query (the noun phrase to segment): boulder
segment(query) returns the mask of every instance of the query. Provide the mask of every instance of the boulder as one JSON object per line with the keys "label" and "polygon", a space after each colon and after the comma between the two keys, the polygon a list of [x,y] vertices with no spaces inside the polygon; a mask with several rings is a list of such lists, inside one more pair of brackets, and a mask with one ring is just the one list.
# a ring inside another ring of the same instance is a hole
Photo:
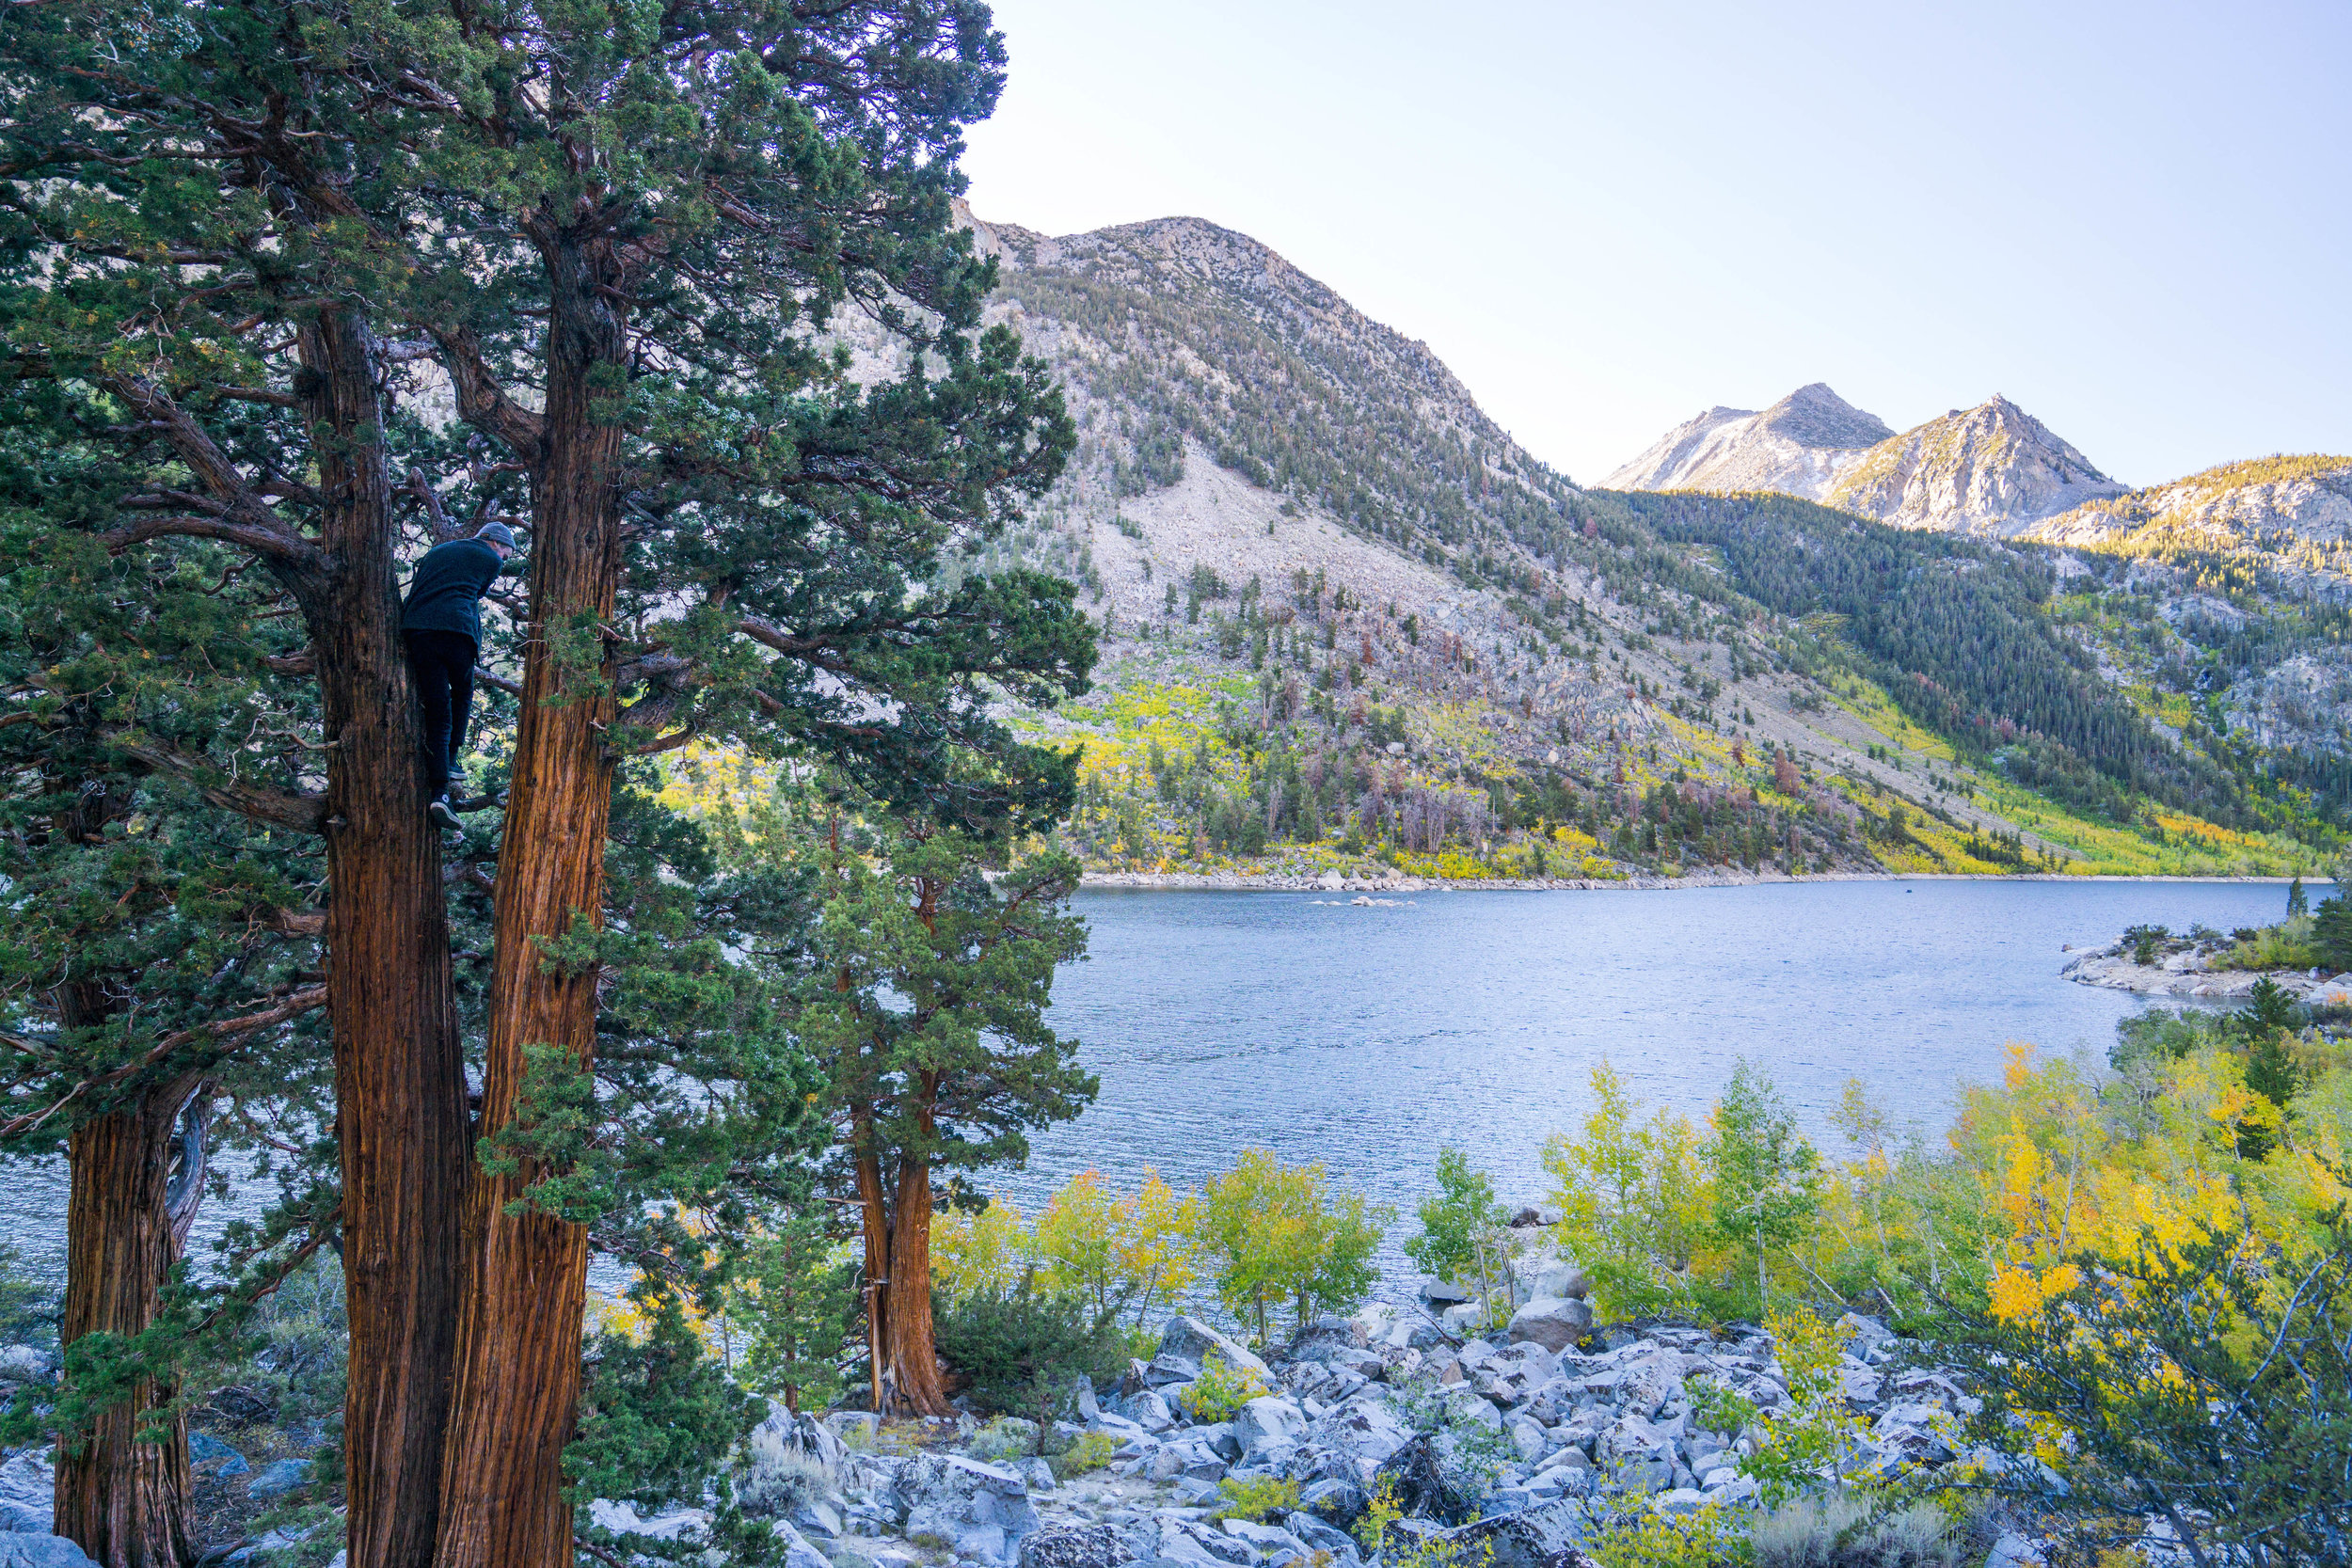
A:
{"label": "boulder", "polygon": [[29,1449],[0,1463],[0,1531],[36,1535],[47,1535],[54,1520],[55,1480],[52,1465],[38,1452]]}
{"label": "boulder", "polygon": [[1471,1335],[1477,1332],[1486,1319],[1486,1309],[1483,1305],[1475,1303],[1464,1303],[1445,1307],[1438,1315],[1438,1321],[1445,1332],[1458,1337]]}
{"label": "boulder", "polygon": [[1135,1554],[1116,1529],[1106,1524],[1085,1527],[1062,1527],[1039,1531],[1023,1539],[1019,1550],[1019,1568],[1117,1568],[1133,1560]]}
{"label": "boulder", "polygon": [[1630,1361],[1622,1368],[1616,1392],[1628,1410],[1649,1416],[1669,1402],[1684,1399],[1683,1376],[1690,1360],[1677,1352],[1661,1348]]}
{"label": "boulder", "polygon": [[1195,1381],[1200,1377],[1202,1370],[1197,1359],[1163,1352],[1145,1366],[1142,1382],[1148,1387],[1165,1390]]}
{"label": "boulder", "polygon": [[1168,1400],[1159,1391],[1145,1389],[1136,1393],[1123,1396],[1120,1402],[1124,1414],[1146,1433],[1161,1433],[1174,1424],[1175,1415]]}
{"label": "boulder", "polygon": [[1367,1497],[1363,1488],[1347,1480],[1332,1478],[1314,1481],[1301,1489],[1299,1510],[1329,1526],[1343,1531],[1352,1528],[1367,1505]]}
{"label": "boulder", "polygon": [[1328,1553],[1338,1563],[1355,1562],[1360,1555],[1358,1544],[1344,1529],[1334,1526],[1314,1513],[1303,1509],[1291,1513],[1286,1521],[1289,1530],[1311,1550]]}
{"label": "boulder", "polygon": [[907,1536],[936,1535],[960,1556],[1004,1568],[1014,1560],[1021,1540],[1041,1527],[1022,1474],[950,1453],[928,1452],[912,1459],[899,1473],[894,1492],[904,1512],[903,1531]]}
{"label": "boulder", "polygon": [[1385,1400],[1367,1392],[1336,1406],[1310,1424],[1308,1434],[1310,1441],[1376,1464],[1389,1460],[1413,1434]]}
{"label": "boulder", "polygon": [[1877,1319],[1848,1311],[1838,1319],[1836,1327],[1846,1335],[1849,1348],[1855,1355],[1867,1357],[1872,1350],[1896,1338],[1894,1333]]}
{"label": "boulder", "polygon": [[1196,1521],[1161,1515],[1146,1528],[1146,1534],[1152,1538],[1153,1556],[1196,1568],[1244,1568],[1253,1560],[1252,1547],[1241,1540]]}
{"label": "boulder", "polygon": [[1593,1311],[1582,1300],[1571,1297],[1546,1295],[1531,1300],[1511,1318],[1507,1336],[1515,1342],[1532,1342],[1555,1354],[1575,1345],[1592,1325]]}
{"label": "boulder", "polygon": [[829,1560],[807,1541],[791,1524],[778,1521],[771,1524],[772,1532],[785,1545],[784,1568],[832,1568]]}
{"label": "boulder", "polygon": [[1443,1307],[1466,1303],[1471,1300],[1475,1292],[1469,1287],[1451,1281],[1431,1277],[1424,1280],[1420,1289],[1421,1300],[1434,1307]]}
{"label": "boulder", "polygon": [[621,1533],[639,1535],[654,1540],[675,1542],[707,1530],[712,1519],[707,1510],[685,1508],[651,1516],[641,1516],[630,1503],[598,1499],[590,1502],[590,1517],[600,1528]]}
{"label": "boulder", "polygon": [[1288,1398],[1269,1395],[1249,1401],[1235,1415],[1232,1423],[1233,1433],[1245,1450],[1270,1441],[1295,1442],[1304,1433],[1307,1424],[1305,1413],[1295,1402]]}
{"label": "boulder", "polygon": [[1588,1296],[1590,1289],[1589,1278],[1580,1267],[1570,1261],[1557,1260],[1547,1264],[1535,1272],[1532,1282],[1534,1295],[1539,1298],[1568,1299],[1582,1300]]}
{"label": "boulder", "polygon": [[829,1492],[837,1488],[848,1451],[837,1434],[810,1415],[793,1413],[780,1403],[771,1403],[767,1417],[747,1435],[739,1461],[740,1476],[735,1491],[748,1512],[759,1516],[789,1512],[790,1495],[805,1489],[807,1472],[812,1468],[821,1473],[820,1489]]}
{"label": "boulder", "polygon": [[1235,1340],[1191,1316],[1178,1315],[1164,1326],[1160,1348],[1161,1357],[1175,1355],[1200,1368],[1212,1352],[1230,1368],[1246,1368],[1257,1373],[1271,1387],[1274,1376],[1265,1362]]}
{"label": "boulder", "polygon": [[0,1568],[99,1568],[77,1544],[65,1538],[43,1532],[0,1531]]}
{"label": "boulder", "polygon": [[790,1522],[799,1530],[820,1539],[836,1539],[844,1533],[845,1524],[843,1513],[835,1499],[819,1497],[803,1502],[791,1511]]}
{"label": "boulder", "polygon": [[1258,1559],[1271,1564],[1308,1557],[1308,1547],[1288,1530],[1278,1526],[1237,1519],[1222,1520],[1225,1532],[1248,1545]]}
{"label": "boulder", "polygon": [[1362,1388],[1368,1381],[1363,1374],[1334,1360],[1330,1362],[1311,1362],[1294,1368],[1290,1375],[1290,1386],[1297,1395],[1327,1405],[1344,1400]]}
{"label": "boulder", "polygon": [[247,1484],[247,1496],[258,1500],[268,1500],[283,1497],[310,1484],[311,1467],[309,1462],[300,1459],[289,1458],[274,1462],[256,1473]]}
{"label": "boulder", "polygon": [[1878,1371],[1850,1356],[1840,1370],[1844,1399],[1848,1404],[1857,1410],[1877,1403],[1882,1396],[1883,1379]]}

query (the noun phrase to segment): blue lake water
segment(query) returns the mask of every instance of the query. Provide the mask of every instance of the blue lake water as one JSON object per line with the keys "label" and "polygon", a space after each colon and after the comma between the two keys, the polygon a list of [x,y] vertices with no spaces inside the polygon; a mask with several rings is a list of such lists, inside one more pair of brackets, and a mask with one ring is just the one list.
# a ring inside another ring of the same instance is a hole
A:
{"label": "blue lake water", "polygon": [[1146,1164],[1179,1184],[1198,1183],[1252,1144],[1324,1163],[1334,1175],[1408,1212],[1424,1193],[1440,1145],[1465,1146],[1512,1203],[1542,1201],[1539,1148],[1548,1133],[1575,1127],[1590,1107],[1590,1070],[1605,1058],[1640,1100],[1701,1117],[1742,1056],[1764,1066],[1810,1131],[1837,1146],[1825,1119],[1854,1075],[1897,1119],[1941,1131],[1962,1083],[1996,1078],[2008,1041],[2105,1055],[2117,1021],[2144,1005],[2136,997],[2059,979],[2065,946],[2104,945],[2135,922],[2224,928],[2278,920],[2285,890],[2263,884],[1924,880],[1775,884],[1711,890],[1416,894],[1409,907],[1357,908],[1340,895],[1098,891],[1083,895],[1092,957],[1058,978],[1054,1018],[1102,1081],[1100,1100],[1077,1121],[1037,1137],[1031,1167],[987,1184],[1027,1205],[1089,1164],[1128,1186]]}
{"label": "blue lake water", "polygon": [[[1817,1134],[1849,1076],[1860,1076],[1895,1117],[1940,1129],[1961,1083],[1996,1075],[2006,1041],[2103,1053],[2136,998],[2059,979],[2066,945],[2106,944],[2130,923],[2230,927],[2278,919],[2285,890],[2272,884],[1916,881],[1824,882],[1652,892],[1418,894],[1389,908],[1353,907],[1341,895],[1094,891],[1079,901],[1091,925],[1090,958],[1058,977],[1054,1020],[1102,1080],[1101,1098],[1079,1120],[1039,1135],[1027,1169],[986,1174],[981,1184],[1027,1205],[1089,1165],[1128,1187],[1146,1164],[1180,1184],[1199,1183],[1253,1144],[1325,1164],[1335,1177],[1410,1212],[1442,1144],[1466,1146],[1511,1202],[1541,1201],[1540,1144],[1588,1110],[1590,1069],[1606,1058],[1643,1101],[1702,1115],[1741,1056],[1762,1064]],[[0,1229],[40,1274],[62,1262],[65,1181],[55,1165],[0,1164]],[[241,1204],[209,1201],[199,1223],[199,1255]]]}

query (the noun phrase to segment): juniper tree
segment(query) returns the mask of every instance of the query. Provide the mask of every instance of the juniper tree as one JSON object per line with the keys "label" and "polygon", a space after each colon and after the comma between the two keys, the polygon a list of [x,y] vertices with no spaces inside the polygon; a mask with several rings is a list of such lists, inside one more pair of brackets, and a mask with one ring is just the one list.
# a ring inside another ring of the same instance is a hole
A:
{"label": "juniper tree", "polygon": [[1043,1021],[1055,968],[1084,954],[1084,925],[1065,909],[1079,872],[1073,857],[1048,848],[1001,870],[1002,851],[929,819],[878,820],[870,834],[835,817],[804,850],[821,868],[821,921],[811,957],[822,985],[798,1017],[798,1033],[830,1077],[825,1099],[839,1132],[835,1179],[858,1202],[876,1378],[883,1405],[936,1416],[948,1410],[931,1328],[930,1232],[940,1177],[957,1183],[964,1172],[1025,1160],[1027,1130],[1076,1117],[1098,1086],[1075,1063],[1075,1042],[1059,1037]]}
{"label": "juniper tree", "polygon": [[[260,1115],[314,1130],[324,1126],[321,1042],[308,1025],[326,995],[317,972],[316,843],[308,835],[261,828],[151,758],[158,751],[205,762],[225,780],[215,791],[304,789],[308,760],[254,739],[292,721],[268,706],[256,675],[287,636],[264,620],[275,595],[234,578],[235,557],[215,546],[185,541],[119,560],[87,536],[54,533],[22,517],[0,531],[0,685],[11,697],[0,726],[0,869],[7,876],[8,919],[0,928],[0,1148],[13,1154],[64,1153],[70,1167],[64,1343],[67,1386],[43,1420],[18,1415],[59,1444],[55,1528],[108,1567],[180,1562],[190,1555],[188,1453],[171,1383],[189,1338],[167,1325],[165,1293],[200,1199],[210,1107],[226,1097],[232,1138]],[[320,1241],[299,1224],[271,1240],[287,1254]]]}
{"label": "juniper tree", "polygon": [[[350,1561],[547,1564],[568,1558],[569,1520],[557,1458],[572,1419],[588,1233],[526,1137],[530,1080],[574,1083],[593,1058],[609,799],[621,762],[703,736],[832,756],[881,798],[980,830],[1048,817],[1068,798],[1073,761],[1022,749],[987,715],[990,697],[1078,690],[1092,645],[1066,585],[1021,573],[922,589],[950,536],[989,530],[1058,471],[1073,434],[1042,371],[977,317],[993,275],[949,222],[960,129],[993,103],[1003,51],[977,3],[446,8],[268,3],[119,9],[74,0],[0,18],[15,416],[108,450],[116,462],[73,522],[121,552],[172,532],[236,546],[275,577],[310,635],[281,673],[318,683],[325,798],[243,800],[325,838],[352,1339]],[[396,646],[396,554],[489,515],[531,525],[528,657],[499,867],[481,1128],[495,1151],[455,1213],[469,1140],[437,857],[421,816],[417,723]],[[883,385],[852,386],[825,335],[845,304],[873,320],[901,366]],[[461,428],[418,418],[450,388]]]}

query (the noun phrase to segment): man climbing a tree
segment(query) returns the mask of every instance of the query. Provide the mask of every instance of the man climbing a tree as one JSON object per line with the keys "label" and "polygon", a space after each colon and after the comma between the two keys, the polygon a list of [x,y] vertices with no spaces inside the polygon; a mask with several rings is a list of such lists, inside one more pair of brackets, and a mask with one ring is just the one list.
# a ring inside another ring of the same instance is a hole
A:
{"label": "man climbing a tree", "polygon": [[449,797],[449,784],[468,724],[480,637],[479,601],[506,566],[516,547],[514,531],[503,522],[491,521],[470,537],[446,541],[432,547],[417,564],[403,609],[402,632],[408,666],[422,706],[424,750],[428,765],[428,816],[441,827],[454,829],[461,825]]}

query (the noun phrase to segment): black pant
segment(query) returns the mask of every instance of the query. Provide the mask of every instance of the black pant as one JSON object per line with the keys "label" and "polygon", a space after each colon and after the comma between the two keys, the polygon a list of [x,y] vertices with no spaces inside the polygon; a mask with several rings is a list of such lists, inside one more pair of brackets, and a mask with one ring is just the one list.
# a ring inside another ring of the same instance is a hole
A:
{"label": "black pant", "polygon": [[469,718],[477,652],[476,640],[461,632],[443,630],[409,630],[403,633],[409,667],[423,710],[423,747],[432,796],[446,795],[454,760],[462,748]]}

